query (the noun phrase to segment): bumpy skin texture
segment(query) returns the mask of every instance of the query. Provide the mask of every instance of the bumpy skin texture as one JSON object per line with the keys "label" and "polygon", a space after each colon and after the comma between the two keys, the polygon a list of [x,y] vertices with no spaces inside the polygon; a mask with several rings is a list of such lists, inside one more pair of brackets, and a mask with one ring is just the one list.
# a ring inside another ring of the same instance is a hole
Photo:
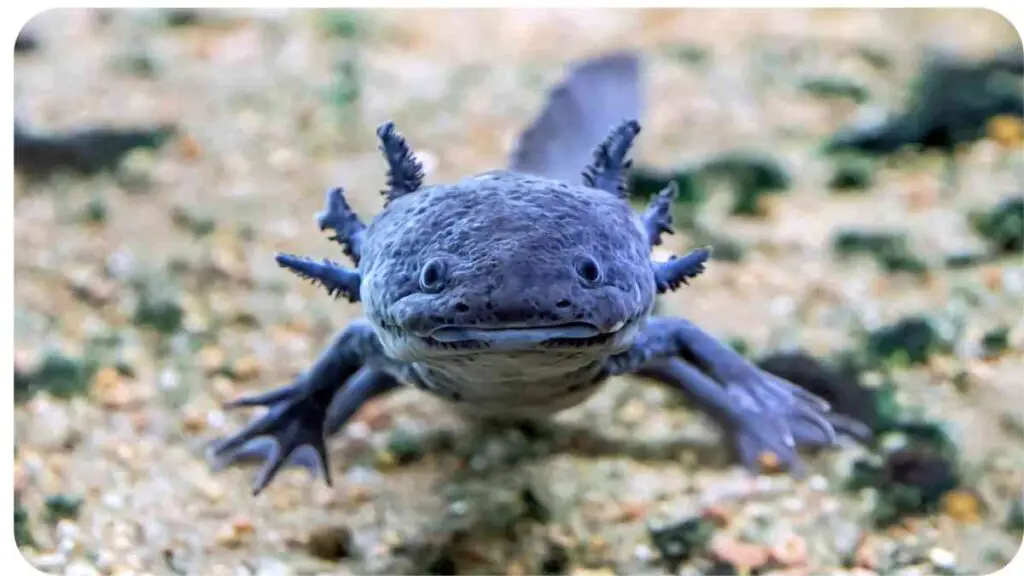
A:
{"label": "bumpy skin texture", "polygon": [[279,264],[326,287],[331,294],[362,302],[366,318],[343,329],[315,363],[290,386],[235,402],[233,406],[267,406],[270,410],[241,431],[218,442],[213,451],[222,464],[253,458],[267,460],[253,491],[260,492],[286,463],[320,468],[330,483],[324,437],[339,430],[365,401],[407,382],[479,417],[521,420],[549,415],[584,401],[610,376],[636,373],[677,388],[710,412],[733,433],[741,462],[755,468],[762,452],[769,451],[795,472],[801,467],[797,447],[833,445],[837,431],[866,438],[866,428],[849,419],[829,413],[827,404],[796,386],[758,369],[730,348],[685,319],[650,317],[656,293],[674,290],[702,272],[711,252],[703,248],[661,264],[650,260],[650,250],[671,227],[670,204],[675,191],[667,188],[640,217],[631,210],[624,187],[628,150],[640,126],[631,120],[614,128],[574,183],[507,170],[483,173],[452,184],[423,187],[421,170],[404,140],[389,122],[377,131],[389,170],[386,208],[366,227],[347,206],[341,188],[329,190],[324,211],[316,218],[321,228],[331,227],[358,270],[290,255],[278,255]]}

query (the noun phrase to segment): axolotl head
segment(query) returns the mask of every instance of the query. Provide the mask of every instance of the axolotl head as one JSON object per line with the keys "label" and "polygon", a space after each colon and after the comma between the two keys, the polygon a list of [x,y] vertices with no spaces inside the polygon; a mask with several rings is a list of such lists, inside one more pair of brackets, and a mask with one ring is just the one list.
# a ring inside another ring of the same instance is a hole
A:
{"label": "axolotl head", "polygon": [[640,219],[627,200],[625,179],[630,163],[625,157],[640,126],[634,120],[619,124],[595,150],[592,163],[582,169],[579,184],[508,170],[489,171],[452,184],[423,186],[423,169],[391,122],[379,127],[380,147],[389,166],[385,209],[365,228],[345,202],[340,188],[328,191],[327,208],[317,217],[321,227],[333,227],[349,255],[358,263],[358,270],[287,254],[278,254],[279,264],[327,288],[329,293],[361,303],[388,356],[458,380],[536,378],[543,373],[551,381],[571,374],[578,379],[596,378],[605,358],[630,347],[652,310],[656,294],[675,289],[701,273],[711,251],[700,248],[683,257],[655,263],[650,260],[650,248],[671,225],[670,208],[677,189],[672,184],[656,196]]}
{"label": "axolotl head", "polygon": [[556,352],[590,362],[626,348],[652,309],[656,292],[647,239],[640,221],[626,200],[603,190],[507,171],[480,174],[453,184],[425,187],[392,199],[368,227],[360,266],[361,294],[365,315],[373,323],[388,354],[399,360],[425,363],[457,356]]}

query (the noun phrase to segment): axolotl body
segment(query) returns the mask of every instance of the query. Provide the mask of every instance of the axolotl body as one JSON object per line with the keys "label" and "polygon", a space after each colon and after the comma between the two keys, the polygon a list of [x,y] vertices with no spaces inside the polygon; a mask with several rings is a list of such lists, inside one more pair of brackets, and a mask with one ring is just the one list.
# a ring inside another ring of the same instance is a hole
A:
{"label": "axolotl body", "polygon": [[517,421],[541,418],[582,403],[612,376],[635,373],[674,387],[715,416],[731,433],[742,464],[756,467],[763,452],[770,452],[793,472],[802,468],[799,447],[831,447],[840,433],[862,438],[869,432],[861,423],[831,412],[826,402],[797,386],[759,369],[724,343],[686,319],[651,315],[657,294],[676,290],[701,273],[712,255],[707,247],[657,263],[650,252],[672,228],[670,207],[677,190],[671,184],[638,215],[627,200],[628,152],[641,127],[632,119],[612,128],[575,183],[501,168],[448,184],[424,185],[422,166],[391,122],[376,131],[388,168],[385,208],[367,225],[350,208],[340,187],[327,191],[325,208],[317,217],[320,229],[330,229],[355,267],[279,253],[278,264],[324,287],[332,295],[363,304],[364,318],[341,329],[316,361],[290,385],[234,401],[229,406],[266,406],[269,410],[240,431],[216,442],[213,453],[223,464],[254,456],[266,461],[254,484],[254,494],[262,491],[284,465],[302,452],[320,467],[327,482],[331,479],[325,441],[370,399],[407,383],[482,418]]}

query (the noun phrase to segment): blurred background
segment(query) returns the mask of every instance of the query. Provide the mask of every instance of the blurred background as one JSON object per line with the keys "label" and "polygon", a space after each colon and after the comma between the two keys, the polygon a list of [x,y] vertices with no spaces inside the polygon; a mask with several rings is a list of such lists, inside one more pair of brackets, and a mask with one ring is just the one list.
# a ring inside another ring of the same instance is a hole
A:
{"label": "blurred background", "polygon": [[[567,573],[987,573],[1008,563],[1024,534],[1024,321],[1024,245],[1022,52],[1019,33],[997,13],[977,10],[222,11],[176,10],[53,10],[31,19],[15,46],[15,536],[26,559],[42,570],[60,574]],[[206,443],[243,425],[249,414],[221,411],[220,404],[243,393],[282,386],[309,365],[333,333],[361,312],[276,268],[276,250],[342,259],[313,221],[328,186],[344,186],[353,208],[367,220],[381,207],[386,168],[376,149],[375,126],[392,119],[421,156],[431,183],[505,166],[518,138],[543,110],[550,90],[588,60],[632,50],[643,66],[641,124],[631,184],[638,207],[671,179],[681,184],[675,232],[658,251],[679,253],[700,244],[714,244],[717,258],[700,280],[660,301],[660,313],[687,316],[770,370],[814,391],[876,430],[879,441],[808,456],[809,476],[752,475],[736,466],[714,422],[669,391],[636,378],[614,380],[592,401],[557,417],[567,431],[537,440],[518,430],[479,430],[412,389],[367,404],[345,431],[331,441],[334,488],[301,470],[284,472],[259,498],[250,496],[253,468],[213,470],[203,454]]]}

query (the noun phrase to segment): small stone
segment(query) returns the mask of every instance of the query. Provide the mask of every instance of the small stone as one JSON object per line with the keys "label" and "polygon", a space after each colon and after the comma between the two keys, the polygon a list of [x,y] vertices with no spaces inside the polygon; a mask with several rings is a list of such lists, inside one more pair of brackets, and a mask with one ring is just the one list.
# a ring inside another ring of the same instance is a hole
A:
{"label": "small stone", "polygon": [[1013,499],[1010,505],[1005,524],[1006,530],[1018,535],[1024,532],[1024,494]]}
{"label": "small stone", "polygon": [[648,507],[645,503],[634,501],[627,501],[619,508],[618,512],[615,516],[615,520],[623,522],[631,522],[636,521],[644,517],[647,513]]}
{"label": "small stone", "polygon": [[1016,116],[1006,114],[992,117],[987,123],[986,128],[988,137],[1002,146],[1009,148],[1020,148],[1024,142],[1024,123]]}
{"label": "small stone", "polygon": [[64,576],[98,576],[101,574],[98,570],[84,562],[80,561],[75,561],[70,563],[65,567]]}
{"label": "small stone", "polygon": [[235,531],[241,534],[252,534],[254,531],[254,527],[250,519],[244,516],[240,516],[233,519],[232,526]]}
{"label": "small stone", "polygon": [[28,405],[30,415],[25,436],[30,439],[34,446],[42,450],[63,450],[69,448],[78,435],[65,406],[52,401],[45,397],[39,396]]}
{"label": "small stone", "polygon": [[92,392],[103,407],[110,409],[129,409],[137,406],[145,399],[141,390],[128,384],[127,379],[114,368],[107,367],[98,371],[93,381]]}
{"label": "small stone", "polygon": [[352,535],[350,530],[347,526],[337,525],[317,529],[309,535],[306,544],[307,551],[314,556],[327,560],[336,561],[347,557],[351,554],[352,540]]}
{"label": "small stone", "polygon": [[136,408],[146,400],[146,396],[141,387],[131,385],[125,377],[114,368],[104,368],[96,373],[92,386],[92,393],[101,406],[113,410],[128,410]]}
{"label": "small stone", "polygon": [[39,391],[46,391],[56,397],[65,398],[82,394],[88,389],[88,384],[93,374],[94,367],[86,360],[66,355],[58,351],[52,351],[45,354],[41,361],[36,365],[34,370],[25,375],[23,387],[28,389],[29,394]]}
{"label": "small stone", "polygon": [[729,511],[722,506],[713,504],[708,506],[701,511],[701,517],[712,522],[712,523],[720,528],[725,527],[729,524],[730,518]]}
{"label": "small stone", "polygon": [[788,567],[806,566],[807,558],[807,543],[803,538],[795,534],[791,534],[781,543],[772,548],[772,558],[781,565]]}
{"label": "small stone", "polygon": [[200,365],[207,374],[215,374],[221,370],[225,362],[226,355],[223,349],[215,346],[206,346],[199,351],[199,361]]}
{"label": "small stone", "polygon": [[394,454],[387,450],[377,450],[374,455],[374,458],[378,468],[385,470],[392,468],[397,464],[397,460]]}
{"label": "small stone", "polygon": [[543,559],[540,561],[539,573],[543,575],[554,575],[566,573],[570,569],[571,560],[568,549],[560,543],[552,540],[548,540],[548,547]]}
{"label": "small stone", "polygon": [[[45,498],[45,504],[48,517],[53,520],[72,519],[77,517],[83,502],[83,498],[59,494]],[[67,531],[73,529],[77,531],[77,527],[71,526],[71,528],[65,525],[64,530]]]}
{"label": "small stone", "polygon": [[724,534],[714,537],[709,548],[714,559],[727,562],[741,571],[752,571],[767,564],[771,556],[770,551],[764,546],[738,540]]}
{"label": "small stone", "polygon": [[97,277],[95,274],[88,272],[74,275],[70,280],[69,285],[72,291],[77,298],[86,303],[93,306],[100,307],[112,301],[115,293],[116,287],[112,281]]}
{"label": "small stone", "polygon": [[402,464],[406,464],[414,462],[420,459],[424,454],[423,446],[419,437],[412,433],[402,429],[398,429],[391,434],[388,440],[388,452],[393,455],[397,463]]}
{"label": "small stone", "polygon": [[639,561],[645,563],[650,562],[654,557],[654,551],[648,546],[640,544],[636,546],[633,551],[633,556]]}
{"label": "small stone", "polygon": [[634,398],[628,401],[619,412],[619,417],[622,422],[628,424],[635,424],[640,422],[644,417],[646,411],[643,401]]}
{"label": "small stone", "polygon": [[980,522],[981,518],[980,510],[981,506],[977,496],[969,491],[962,489],[957,489],[944,494],[941,501],[941,508],[944,514],[961,522],[970,523],[975,523]]}
{"label": "small stone", "polygon": [[951,572],[955,570],[956,566],[956,556],[951,552],[941,548],[932,548],[928,554],[929,562],[938,570],[945,572]]}
{"label": "small stone", "polygon": [[295,571],[283,562],[272,558],[265,558],[260,560],[256,567],[255,576],[291,576],[295,574]]}
{"label": "small stone", "polygon": [[363,424],[371,430],[380,430],[391,427],[392,418],[384,402],[374,401],[366,403],[360,410],[353,424]]}
{"label": "small stone", "polygon": [[781,462],[778,456],[774,452],[766,451],[759,454],[758,458],[758,462],[762,472],[768,474],[778,473],[782,471]]}
{"label": "small stone", "polygon": [[877,543],[873,537],[869,535],[863,535],[854,552],[854,566],[874,571],[877,567],[878,556],[877,551]]}
{"label": "small stone", "polygon": [[35,556],[32,560],[33,566],[41,571],[48,573],[59,573],[61,569],[65,567],[67,563],[67,559],[65,555],[61,553],[48,553],[43,555]]}
{"label": "small stone", "polygon": [[181,422],[182,428],[185,432],[194,433],[202,431],[207,426],[207,417],[195,408],[186,407],[183,411]]}
{"label": "small stone", "polygon": [[663,563],[669,571],[675,572],[682,563],[705,550],[712,539],[717,528],[714,523],[706,518],[690,518],[663,526],[649,529],[651,539],[654,546],[659,552]]}
{"label": "small stone", "polygon": [[821,492],[827,491],[829,487],[829,483],[828,479],[823,476],[819,475],[814,475],[809,478],[808,485],[812,491]]}
{"label": "small stone", "polygon": [[228,548],[238,548],[244,543],[247,537],[253,533],[253,527],[251,523],[248,519],[239,517],[235,519],[230,523],[218,530],[215,536],[215,542],[221,546]]}
{"label": "small stone", "polygon": [[260,375],[262,367],[258,359],[251,355],[247,355],[236,361],[232,367],[232,371],[236,380],[244,382],[256,379]]}

